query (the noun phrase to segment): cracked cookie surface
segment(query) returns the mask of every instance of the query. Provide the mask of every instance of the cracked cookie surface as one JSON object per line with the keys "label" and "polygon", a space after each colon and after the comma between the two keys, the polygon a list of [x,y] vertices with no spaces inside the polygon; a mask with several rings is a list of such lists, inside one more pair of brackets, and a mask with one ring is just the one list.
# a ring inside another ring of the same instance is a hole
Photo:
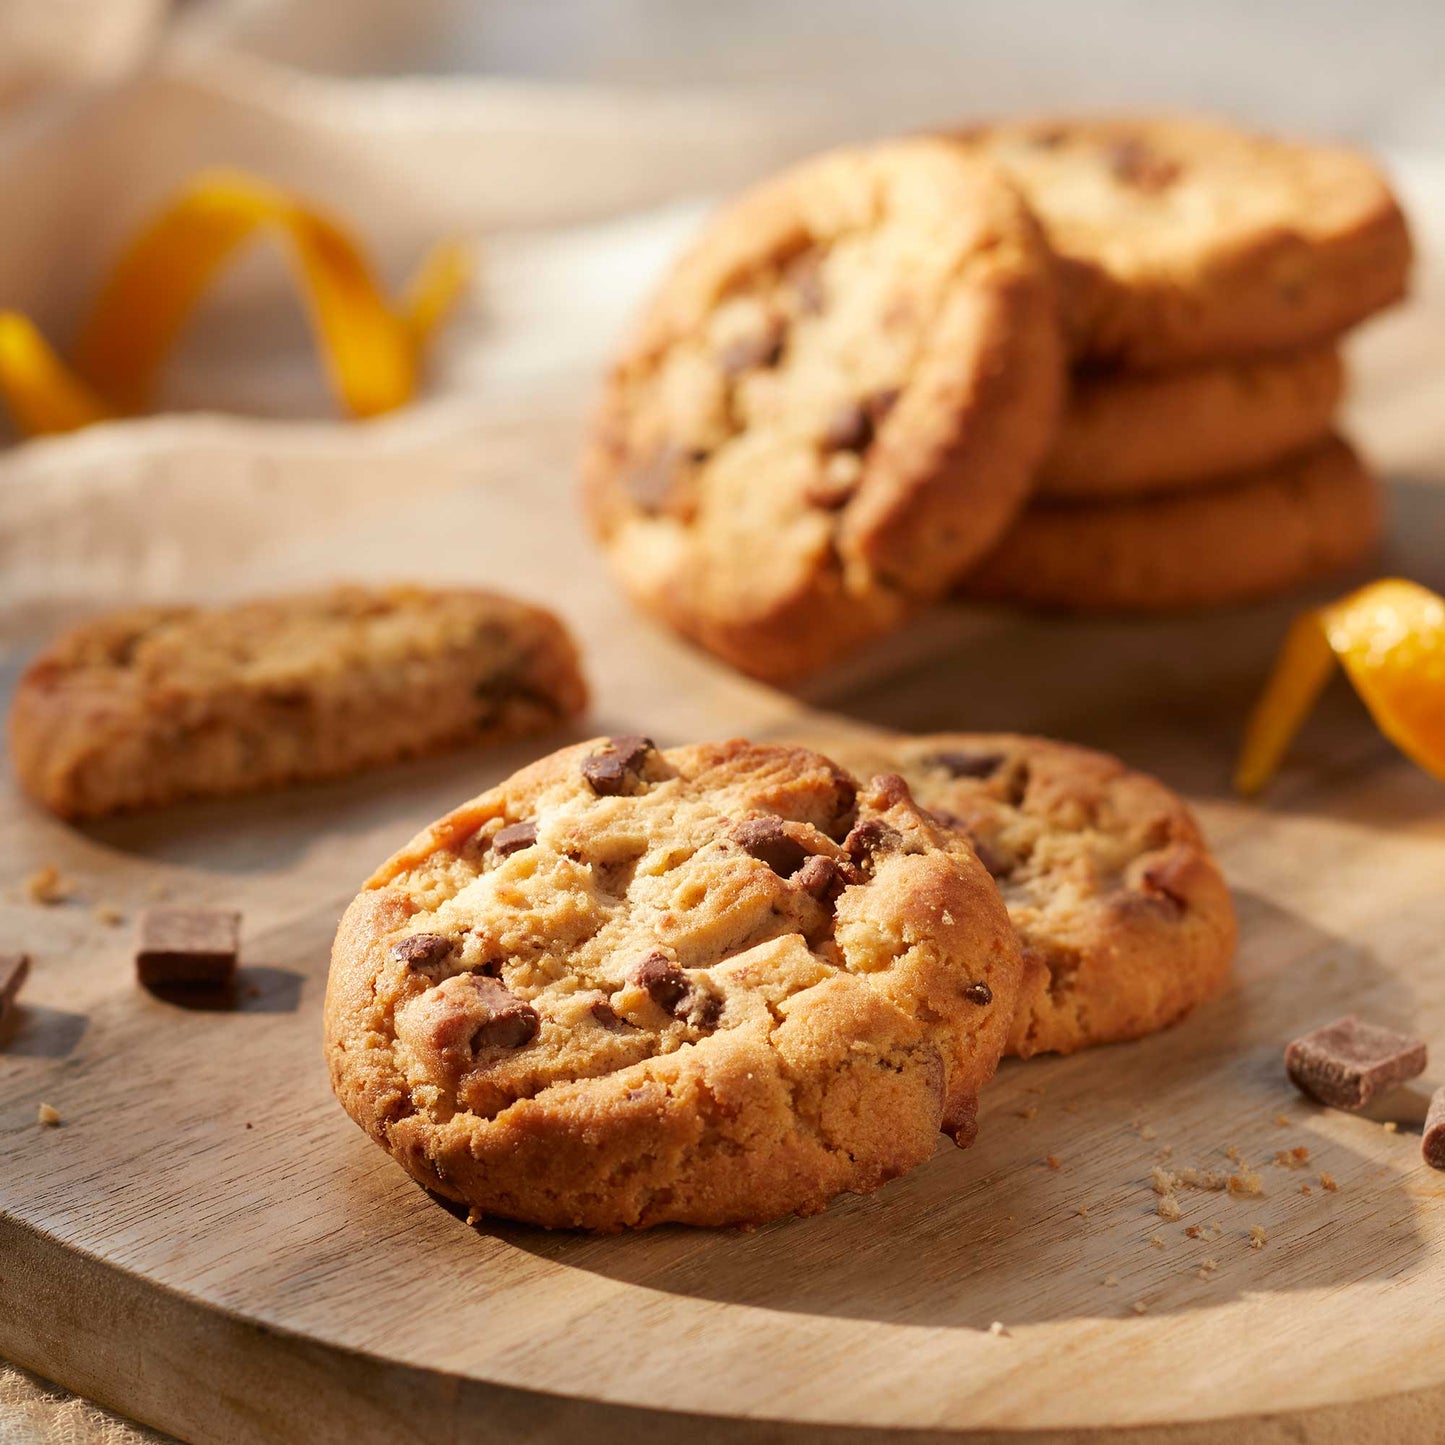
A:
{"label": "cracked cookie surface", "polygon": [[759,1222],[791,1211],[816,1212],[840,1191],[865,1192],[931,1156],[941,1127],[963,1144],[971,1140],[978,1091],[991,1076],[1006,1040],[1023,966],[997,889],[967,843],[917,808],[897,778],[862,786],[816,752],[738,742],[660,750],[641,738],[600,739],[547,757],[438,822],[386,863],[349,908],[336,937],[325,1012],[332,1083],[346,1110],[421,1183],[480,1212],[551,1226],[608,1230],[670,1221],[715,1225]]}
{"label": "cracked cookie surface", "polygon": [[584,489],[594,528],[633,599],[689,637],[754,675],[783,680],[815,668],[886,629],[933,596],[997,538],[1022,503],[1054,427],[1063,386],[1052,263],[1034,220],[998,170],[938,140],[916,139],[830,153],[771,180],[725,209],[664,281],[606,382],[584,461]]}
{"label": "cracked cookie surface", "polygon": [[85,817],[195,797],[226,795],[333,777],[445,748],[498,742],[545,731],[580,713],[588,699],[575,644],[561,621],[548,611],[506,596],[474,589],[348,586],[216,607],[151,606],[104,615],[69,631],[30,664],[17,686],[9,722],[12,759],[28,792],[62,817]]}
{"label": "cracked cookie surface", "polygon": [[1330,338],[1404,295],[1412,254],[1407,224],[1384,176],[1366,156],[1340,145],[1302,143],[1248,133],[1226,123],[1199,117],[1160,115],[1046,119],[978,128],[957,136],[969,149],[1002,165],[1021,188],[1041,221],[1060,263],[1061,300],[1074,355],[1132,367],[1151,368],[1305,346]]}
{"label": "cracked cookie surface", "polygon": [[970,839],[998,884],[1021,945],[1027,974],[1009,1038],[1009,1052],[1023,1057],[1130,1039],[1164,1028],[1225,988],[1235,945],[1237,924],[1229,891],[1186,804],[1162,784],[1099,752],[1032,736],[958,733],[920,736],[832,751],[847,767],[895,771],[905,780],[918,803]]}

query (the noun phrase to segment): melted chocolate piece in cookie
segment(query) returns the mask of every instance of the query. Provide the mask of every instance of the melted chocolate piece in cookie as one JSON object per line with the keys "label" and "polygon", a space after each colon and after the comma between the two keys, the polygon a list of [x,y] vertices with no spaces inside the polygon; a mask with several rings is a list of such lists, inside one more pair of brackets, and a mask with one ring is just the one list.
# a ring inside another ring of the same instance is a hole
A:
{"label": "melted chocolate piece in cookie", "polygon": [[530,1042],[539,1033],[540,1019],[534,1008],[494,979],[479,975],[468,975],[473,998],[470,1014],[472,1026],[471,1046],[474,1053],[484,1048],[518,1048]]}
{"label": "melted chocolate piece in cookie", "polygon": [[417,933],[403,938],[391,947],[391,954],[394,959],[412,968],[427,968],[441,963],[450,953],[453,947],[453,940],[441,935],[430,933]]}
{"label": "melted chocolate piece in cookie", "polygon": [[926,761],[932,765],[944,770],[953,778],[968,778],[987,779],[995,775],[1006,760],[1005,755],[997,752],[976,753],[959,750],[949,750],[935,754]]}
{"label": "melted chocolate piece in cookie", "polygon": [[781,821],[777,818],[761,817],[742,821],[734,830],[735,839],[749,855],[763,862],[782,878],[792,878],[810,857],[806,848],[787,833]]}
{"label": "melted chocolate piece in cookie", "polygon": [[988,984],[983,982],[977,982],[969,985],[963,990],[964,997],[971,1003],[981,1006],[987,1006],[993,1002],[993,994]]}
{"label": "melted chocolate piece in cookie", "polygon": [[507,825],[499,830],[492,840],[492,848],[499,857],[507,857],[513,853],[527,849],[535,845],[538,838],[538,828],[535,820],[528,820]]}
{"label": "melted chocolate piece in cookie", "polygon": [[866,819],[859,823],[849,832],[842,845],[851,860],[860,866],[879,852],[891,851],[901,845],[902,837],[895,829],[878,819]]}
{"label": "melted chocolate piece in cookie", "polygon": [[777,364],[783,353],[787,331],[780,317],[772,317],[760,331],[733,341],[724,347],[718,357],[718,364],[726,376],[735,377],[751,370],[769,368]]}
{"label": "melted chocolate piece in cookie", "polygon": [[652,952],[634,965],[628,972],[628,980],[643,990],[663,1009],[673,1013],[686,996],[690,987],[688,979],[679,967],[660,952]]}
{"label": "melted chocolate piece in cookie", "polygon": [[625,736],[609,740],[604,748],[586,757],[581,764],[582,774],[595,793],[602,796],[615,796],[630,792],[640,779],[640,769],[647,755],[655,747],[651,740],[640,736]]}
{"label": "melted chocolate piece in cookie", "polygon": [[1140,139],[1134,138],[1119,142],[1108,150],[1108,160],[1113,175],[1120,181],[1146,193],[1154,193],[1164,190],[1180,176],[1182,169],[1178,163],[1160,155]]}

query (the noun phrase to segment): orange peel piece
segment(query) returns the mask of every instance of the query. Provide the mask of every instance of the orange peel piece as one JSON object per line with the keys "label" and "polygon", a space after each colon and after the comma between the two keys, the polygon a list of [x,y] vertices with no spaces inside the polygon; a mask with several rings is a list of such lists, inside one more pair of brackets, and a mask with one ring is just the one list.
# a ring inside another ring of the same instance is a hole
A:
{"label": "orange peel piece", "polygon": [[1249,720],[1234,777],[1235,789],[1246,796],[1256,794],[1270,781],[1336,668],[1341,666],[1383,734],[1431,775],[1445,779],[1445,599],[1421,585],[1401,579],[1383,579],[1293,621],[1265,688]]}
{"label": "orange peel piece", "polygon": [[429,252],[398,305],[388,299],[361,249],[338,222],[281,189],[239,172],[209,172],[200,176],[133,237],[106,278],[78,341],[74,369],[66,368],[25,316],[0,312],[0,391],[20,427],[28,434],[68,431],[98,420],[142,412],[150,403],[159,373],[189,319],[219,272],[243,244],[262,232],[273,232],[285,244],[332,386],[343,406],[356,417],[374,416],[402,406],[415,395],[423,349],[435,329],[453,309],[468,280],[467,254],[459,244],[445,241]]}

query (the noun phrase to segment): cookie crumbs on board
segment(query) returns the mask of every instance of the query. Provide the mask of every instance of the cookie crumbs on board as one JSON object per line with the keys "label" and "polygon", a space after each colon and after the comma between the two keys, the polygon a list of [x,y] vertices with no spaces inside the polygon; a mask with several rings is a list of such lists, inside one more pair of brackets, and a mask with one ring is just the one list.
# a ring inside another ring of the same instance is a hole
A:
{"label": "cookie crumbs on board", "polygon": [[1120,1282],[1117,1276],[1111,1274],[1103,1277],[1101,1282],[1104,1287],[1109,1288],[1114,1288],[1118,1286]]}
{"label": "cookie crumbs on board", "polygon": [[989,1325],[988,1333],[992,1336],[1000,1338],[1010,1337],[1011,1333],[1003,1323],[999,1321],[994,1321]]}
{"label": "cookie crumbs on board", "polygon": [[1276,1126],[1281,1128],[1290,1127],[1291,1121],[1289,1117],[1283,1113],[1279,1113],[1274,1116],[1273,1122]]}
{"label": "cookie crumbs on board", "polygon": [[1167,1195],[1174,1193],[1180,1181],[1179,1177],[1168,1170],[1156,1166],[1151,1169],[1151,1187],[1156,1194]]}
{"label": "cookie crumbs on board", "polygon": [[1398,1132],[1398,1124],[1394,1121],[1385,1121],[1382,1125],[1384,1132],[1393,1134]]}
{"label": "cookie crumbs on board", "polygon": [[1193,1188],[1209,1192],[1222,1192],[1228,1187],[1228,1177],[1222,1171],[1185,1168],[1178,1173],[1179,1182]]}
{"label": "cookie crumbs on board", "polygon": [[1263,1182],[1261,1176],[1246,1165],[1242,1165],[1239,1172],[1229,1176],[1227,1183],[1228,1192],[1234,1197],[1262,1195],[1263,1191]]}
{"label": "cookie crumbs on board", "polygon": [[1148,1307],[1145,1301],[1141,1299],[1138,1299],[1133,1302],[1131,1308],[1134,1314],[1139,1315],[1144,1315],[1147,1311]]}
{"label": "cookie crumbs on board", "polygon": [[107,905],[100,905],[95,910],[95,917],[98,922],[107,926],[120,926],[125,920],[125,915],[117,908]]}
{"label": "cookie crumbs on board", "polygon": [[54,863],[48,863],[29,875],[25,883],[25,890],[30,900],[38,905],[51,906],[62,903],[71,893]]}
{"label": "cookie crumbs on board", "polygon": [[1321,1187],[1328,1192],[1336,1192],[1338,1188],[1337,1182],[1331,1174],[1322,1171],[1318,1176]]}
{"label": "cookie crumbs on board", "polygon": [[1253,1225],[1250,1229],[1250,1236],[1249,1245],[1252,1250],[1261,1250],[1268,1239],[1267,1231],[1260,1225]]}
{"label": "cookie crumbs on board", "polygon": [[1219,1268],[1218,1261],[1212,1257],[1208,1257],[1201,1262],[1197,1273],[1199,1278],[1207,1281]]}
{"label": "cookie crumbs on board", "polygon": [[1050,1154],[1045,1157],[1044,1162],[1047,1168],[1053,1171],[1058,1171],[1061,1167],[1061,1162],[1057,1155]]}
{"label": "cookie crumbs on board", "polygon": [[1181,1217],[1181,1210],[1176,1198],[1171,1194],[1166,1194],[1160,1198],[1157,1207],[1158,1216],[1168,1222],[1177,1222]]}
{"label": "cookie crumbs on board", "polygon": [[1308,1147],[1300,1146],[1289,1150],[1280,1150],[1275,1153],[1273,1162],[1280,1167],[1290,1169],[1297,1169],[1305,1167],[1309,1160],[1310,1154]]}
{"label": "cookie crumbs on board", "polygon": [[54,1106],[43,1102],[38,1106],[37,1117],[37,1122],[40,1126],[52,1128],[59,1126],[62,1122],[62,1117],[60,1113]]}
{"label": "cookie crumbs on board", "polygon": [[1145,1124],[1139,1129],[1140,1138],[1146,1141],[1151,1141],[1157,1137],[1157,1133],[1152,1126]]}
{"label": "cookie crumbs on board", "polygon": [[1309,1195],[1313,1193],[1311,1186],[1308,1184],[1302,1184],[1298,1192],[1302,1195]]}
{"label": "cookie crumbs on board", "polygon": [[1017,1111],[1017,1117],[1027,1120],[1037,1117],[1039,1111],[1036,1105],[1029,1105]]}
{"label": "cookie crumbs on board", "polygon": [[1155,1249],[1163,1249],[1165,1246],[1165,1240],[1159,1233],[1155,1232],[1150,1235],[1148,1239],[1148,1244]]}
{"label": "cookie crumbs on board", "polygon": [[1230,1144],[1224,1151],[1227,1158],[1236,1163],[1242,1163],[1242,1155],[1238,1145]]}

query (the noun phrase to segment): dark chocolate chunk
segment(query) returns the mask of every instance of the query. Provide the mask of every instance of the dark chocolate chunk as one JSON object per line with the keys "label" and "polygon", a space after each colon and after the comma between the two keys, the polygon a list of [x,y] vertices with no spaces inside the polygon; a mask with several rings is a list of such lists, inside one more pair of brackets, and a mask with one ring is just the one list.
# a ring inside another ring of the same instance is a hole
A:
{"label": "dark chocolate chunk", "polygon": [[645,512],[656,513],[665,510],[673,492],[686,473],[690,464],[700,459],[697,453],[675,443],[667,443],[656,448],[625,475],[625,486],[638,507]]}
{"label": "dark chocolate chunk", "polygon": [[782,318],[771,317],[761,330],[733,341],[724,347],[718,357],[718,365],[728,377],[735,377],[747,371],[774,366],[782,356],[786,333]]}
{"label": "dark chocolate chunk", "polygon": [[735,839],[749,855],[764,863],[782,878],[791,878],[811,856],[806,848],[787,833],[781,820],[775,817],[760,817],[744,820],[733,829]]}
{"label": "dark chocolate chunk", "polygon": [[889,825],[876,818],[871,818],[858,822],[849,833],[842,844],[844,850],[853,862],[860,865],[867,859],[880,852],[889,851],[898,847],[902,841],[901,835]]}
{"label": "dark chocolate chunk", "polygon": [[1440,1087],[1433,1093],[1425,1120],[1422,1139],[1422,1154],[1427,1164],[1436,1169],[1445,1169],[1445,1087]]}
{"label": "dark chocolate chunk", "polygon": [[953,778],[987,779],[994,776],[1007,759],[1004,754],[996,752],[973,752],[958,750],[949,750],[932,755],[926,762],[945,771]]}
{"label": "dark chocolate chunk", "polygon": [[538,834],[536,820],[527,820],[507,825],[499,830],[492,840],[492,849],[502,858],[536,845]]}
{"label": "dark chocolate chunk", "polygon": [[861,880],[855,866],[845,860],[839,861],[823,855],[811,855],[790,880],[803,891],[827,904],[834,903],[845,887]]}
{"label": "dark chocolate chunk", "polygon": [[689,991],[678,1012],[678,1017],[693,1027],[702,1029],[715,1027],[722,1013],[722,1002],[712,994],[701,989],[694,988]]}
{"label": "dark chocolate chunk", "polygon": [[31,961],[25,953],[0,953],[0,1026],[8,1020],[15,1008],[19,993],[29,974]]}
{"label": "dark chocolate chunk", "polygon": [[148,988],[201,988],[217,990],[228,988],[233,983],[239,948],[240,913],[232,911],[203,909],[159,908],[146,910],[140,918],[139,941],[135,959],[139,981]]}
{"label": "dark chocolate chunk", "polygon": [[422,968],[433,966],[442,962],[450,953],[453,947],[453,939],[433,933],[417,933],[404,937],[392,946],[391,953],[396,960],[411,967]]}
{"label": "dark chocolate chunk", "polygon": [[1117,179],[1147,193],[1162,191],[1178,179],[1182,169],[1178,163],[1160,155],[1139,138],[1131,138],[1113,145],[1108,152],[1108,161],[1112,172]]}
{"label": "dark chocolate chunk", "polygon": [[1173,914],[1182,915],[1188,910],[1187,898],[1184,891],[1185,879],[1181,876],[1181,861],[1172,856],[1144,869],[1140,876],[1140,886],[1145,895],[1160,902]]}
{"label": "dark chocolate chunk", "polygon": [[638,736],[626,736],[610,739],[604,748],[586,757],[581,764],[582,775],[598,795],[613,796],[628,792],[638,781],[642,763],[654,746],[650,739]]}
{"label": "dark chocolate chunk", "polygon": [[518,1049],[536,1037],[540,1026],[539,1016],[531,1005],[510,992],[503,984],[492,978],[474,974],[468,976],[474,998],[468,1013],[471,1025],[470,1042],[474,1053],[484,1048]]}
{"label": "dark chocolate chunk", "polygon": [[980,1006],[985,1006],[993,1002],[993,993],[988,984],[983,982],[976,982],[968,985],[963,991],[964,996],[967,1001]]}
{"label": "dark chocolate chunk", "polygon": [[594,1019],[602,1026],[609,1029],[617,1029],[623,1027],[623,1022],[616,1012],[607,996],[599,993],[589,1004],[589,1011]]}
{"label": "dark chocolate chunk", "polygon": [[1422,1073],[1428,1062],[1425,1042],[1348,1016],[1291,1042],[1285,1052],[1285,1065],[1290,1078],[1299,1090],[1327,1105],[1345,1109],[1360,1109],[1381,1093]]}
{"label": "dark chocolate chunk", "polygon": [[826,451],[841,451],[862,452],[870,445],[874,434],[874,422],[864,404],[857,402],[844,403],[833,415],[824,430],[823,445]]}

